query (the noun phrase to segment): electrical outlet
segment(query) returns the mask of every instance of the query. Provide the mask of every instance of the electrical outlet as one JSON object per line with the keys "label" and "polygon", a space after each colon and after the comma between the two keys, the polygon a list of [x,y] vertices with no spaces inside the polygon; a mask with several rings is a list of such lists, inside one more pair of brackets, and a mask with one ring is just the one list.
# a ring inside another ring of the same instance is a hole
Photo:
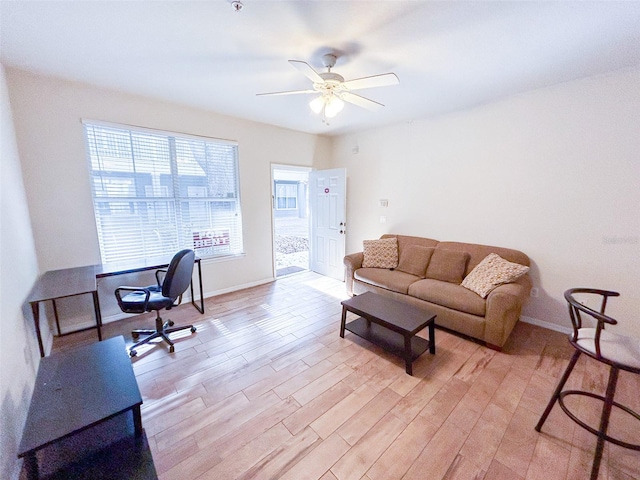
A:
{"label": "electrical outlet", "polygon": [[538,297],[539,293],[539,289],[537,287],[533,287],[530,292],[530,296],[536,298]]}

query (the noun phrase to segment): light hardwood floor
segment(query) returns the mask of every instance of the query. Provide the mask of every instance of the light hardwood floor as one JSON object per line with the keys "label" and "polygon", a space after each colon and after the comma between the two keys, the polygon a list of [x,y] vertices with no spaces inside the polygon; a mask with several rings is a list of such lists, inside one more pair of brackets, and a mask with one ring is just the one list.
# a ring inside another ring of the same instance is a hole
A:
{"label": "light hardwood floor", "polygon": [[[199,331],[176,341],[176,354],[169,355],[165,346],[154,346],[132,361],[143,398],[142,416],[157,470],[162,480],[219,479],[299,479],[546,480],[577,480],[588,479],[596,438],[573,423],[556,405],[540,434],[533,429],[573,351],[565,335],[519,322],[501,354],[443,330],[436,330],[437,355],[424,354],[414,364],[414,377],[405,374],[403,361],[348,333],[343,340],[339,337],[340,301],[346,298],[344,284],[309,272],[286,277],[270,284],[207,299],[204,316],[187,303],[165,314],[178,324],[195,323]],[[628,480],[640,478],[640,453],[607,444],[599,479]],[[581,358],[569,382],[582,389],[603,392],[608,372],[592,360]],[[618,400],[640,412],[640,380],[623,373],[618,386]],[[131,343],[130,329],[153,325],[151,314],[105,325],[105,337],[122,335]],[[638,425],[616,410],[611,428],[625,439],[638,441]],[[55,339],[54,351],[94,340],[95,330]],[[578,398],[572,405],[585,418],[599,418],[595,404]]]}

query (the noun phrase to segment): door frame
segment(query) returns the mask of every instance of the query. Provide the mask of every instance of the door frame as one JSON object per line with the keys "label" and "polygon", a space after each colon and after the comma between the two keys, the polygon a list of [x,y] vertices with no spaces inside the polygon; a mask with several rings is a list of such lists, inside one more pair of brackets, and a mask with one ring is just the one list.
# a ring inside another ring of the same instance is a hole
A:
{"label": "door frame", "polygon": [[[275,216],[275,195],[276,193],[274,189],[275,181],[275,176],[274,174],[276,170],[282,170],[303,173],[309,174],[314,169],[311,167],[299,165],[283,164],[271,163],[270,176],[271,208],[271,219],[272,233],[271,237],[272,243],[272,275],[273,279],[277,279],[276,250],[276,244],[275,237],[276,233]],[[307,215],[308,228],[311,227],[310,222],[311,214]]]}

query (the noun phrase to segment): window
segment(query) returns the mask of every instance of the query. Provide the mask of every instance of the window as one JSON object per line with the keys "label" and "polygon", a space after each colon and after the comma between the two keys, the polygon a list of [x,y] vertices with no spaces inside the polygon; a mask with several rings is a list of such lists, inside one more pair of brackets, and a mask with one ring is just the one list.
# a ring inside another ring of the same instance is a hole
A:
{"label": "window", "polygon": [[297,198],[298,186],[297,182],[276,182],[276,209],[281,210],[289,210],[297,208]]}
{"label": "window", "polygon": [[84,126],[98,236],[103,264],[143,258],[170,257],[183,247],[193,249],[201,258],[242,253],[243,248],[238,176],[237,144],[233,142],[141,129],[84,122]]}

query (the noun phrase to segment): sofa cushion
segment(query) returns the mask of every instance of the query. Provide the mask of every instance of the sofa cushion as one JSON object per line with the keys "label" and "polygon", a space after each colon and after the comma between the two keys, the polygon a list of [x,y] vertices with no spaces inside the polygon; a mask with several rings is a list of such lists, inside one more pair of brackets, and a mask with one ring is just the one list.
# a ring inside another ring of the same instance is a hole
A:
{"label": "sofa cushion", "polygon": [[408,293],[410,296],[456,310],[479,316],[484,316],[486,312],[486,301],[473,292],[459,285],[451,283],[427,278],[413,283],[409,286]]}
{"label": "sofa cushion", "polygon": [[411,284],[419,280],[419,277],[403,272],[396,270],[390,271],[390,270],[375,268],[359,268],[354,273],[354,279],[358,281],[370,284],[379,287],[406,295]]}
{"label": "sofa cushion", "polygon": [[491,253],[483,260],[466,276],[461,285],[466,288],[474,292],[482,298],[486,298],[491,291],[501,284],[513,282],[529,271],[530,267],[507,261],[495,253]]}
{"label": "sofa cushion", "polygon": [[462,281],[469,256],[466,252],[451,250],[436,248],[430,260],[426,273],[426,278],[434,279],[457,284],[459,285]]}
{"label": "sofa cushion", "polygon": [[398,265],[398,253],[397,240],[395,237],[376,240],[363,240],[363,253],[364,255],[362,267],[366,268],[396,268]]}
{"label": "sofa cushion", "polygon": [[431,247],[426,247],[418,245],[409,245],[400,251],[399,256],[399,262],[397,268],[397,270],[417,276],[421,278],[425,278],[427,266],[435,249]]}

